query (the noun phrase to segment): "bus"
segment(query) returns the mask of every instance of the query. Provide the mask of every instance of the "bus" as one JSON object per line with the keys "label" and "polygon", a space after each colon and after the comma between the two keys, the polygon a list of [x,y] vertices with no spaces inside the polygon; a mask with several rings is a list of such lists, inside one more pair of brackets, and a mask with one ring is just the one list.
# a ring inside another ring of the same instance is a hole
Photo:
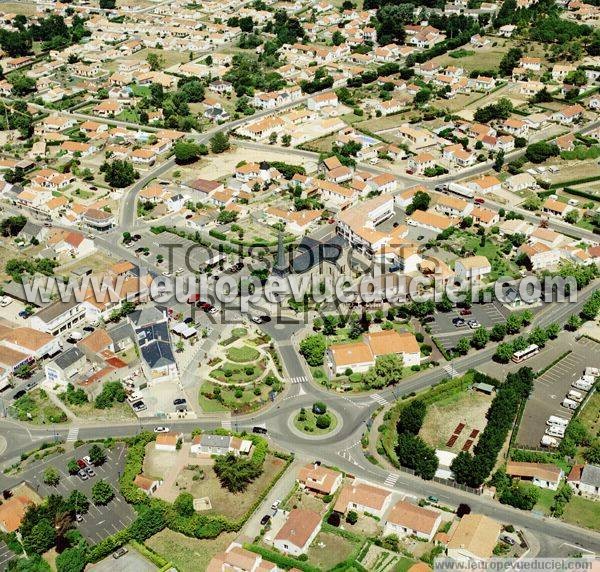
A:
{"label": "bus", "polygon": [[512,357],[512,361],[516,363],[520,363],[539,353],[539,346],[535,344],[532,344],[523,350],[514,352]]}

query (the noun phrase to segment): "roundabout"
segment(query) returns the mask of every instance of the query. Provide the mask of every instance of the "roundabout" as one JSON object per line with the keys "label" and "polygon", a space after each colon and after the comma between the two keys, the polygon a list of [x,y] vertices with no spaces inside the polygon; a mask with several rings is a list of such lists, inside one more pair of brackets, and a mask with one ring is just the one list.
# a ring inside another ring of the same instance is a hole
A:
{"label": "roundabout", "polygon": [[343,426],[343,418],[340,414],[330,407],[328,407],[322,412],[315,408],[313,403],[313,407],[302,407],[292,412],[288,419],[288,428],[296,435],[307,439],[316,440],[328,438],[334,436],[340,432]]}

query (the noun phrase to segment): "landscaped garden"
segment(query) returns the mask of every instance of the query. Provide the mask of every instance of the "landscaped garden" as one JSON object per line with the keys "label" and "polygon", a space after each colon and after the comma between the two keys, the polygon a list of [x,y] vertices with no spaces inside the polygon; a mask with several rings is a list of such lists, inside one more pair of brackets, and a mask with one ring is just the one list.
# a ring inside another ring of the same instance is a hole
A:
{"label": "landscaped garden", "polygon": [[11,407],[11,411],[18,420],[29,422],[36,424],[49,424],[62,423],[66,421],[67,417],[63,410],[54,404],[49,398],[45,390],[40,388],[30,392],[16,400]]}
{"label": "landscaped garden", "polygon": [[294,418],[294,426],[299,430],[305,433],[313,435],[322,435],[330,433],[335,429],[338,423],[337,416],[332,411],[327,409],[326,405],[320,402],[314,403],[311,409],[301,408]]}

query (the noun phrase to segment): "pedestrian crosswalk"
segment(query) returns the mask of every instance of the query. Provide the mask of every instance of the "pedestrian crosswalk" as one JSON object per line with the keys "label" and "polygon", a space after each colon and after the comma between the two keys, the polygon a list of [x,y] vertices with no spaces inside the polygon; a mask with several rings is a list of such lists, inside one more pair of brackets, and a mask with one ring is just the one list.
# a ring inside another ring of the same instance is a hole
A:
{"label": "pedestrian crosswalk", "polygon": [[446,364],[443,368],[446,373],[452,378],[456,378],[460,375],[458,371],[450,364]]}
{"label": "pedestrian crosswalk", "polygon": [[308,382],[308,378],[305,376],[302,376],[298,377],[290,378],[290,382],[293,384],[300,384]]}
{"label": "pedestrian crosswalk", "polygon": [[79,428],[75,427],[71,427],[69,431],[66,440],[67,443],[77,441],[78,436]]}
{"label": "pedestrian crosswalk", "polygon": [[389,404],[389,403],[385,398],[378,394],[372,394],[370,397],[379,404],[384,406]]}
{"label": "pedestrian crosswalk", "polygon": [[399,477],[397,474],[391,473],[385,478],[384,484],[386,486],[393,487],[396,483]]}
{"label": "pedestrian crosswalk", "polygon": [[223,428],[229,430],[233,429],[232,428],[232,423],[230,419],[225,419],[221,421],[222,427]]}

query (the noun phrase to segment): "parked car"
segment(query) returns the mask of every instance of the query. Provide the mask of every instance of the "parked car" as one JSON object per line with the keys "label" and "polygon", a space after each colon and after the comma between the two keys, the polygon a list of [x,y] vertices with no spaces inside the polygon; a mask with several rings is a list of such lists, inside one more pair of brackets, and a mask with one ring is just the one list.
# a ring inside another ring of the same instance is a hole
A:
{"label": "parked car", "polygon": [[14,400],[17,400],[27,394],[25,390],[20,390],[16,392],[13,397]]}
{"label": "parked car", "polygon": [[89,456],[85,456],[84,455],[83,460],[87,465],[92,465],[91,457]]}
{"label": "parked car", "polygon": [[85,470],[85,471],[89,477],[91,477],[95,476],[95,473],[91,466],[90,468],[89,465]]}
{"label": "parked car", "polygon": [[262,317],[258,316],[252,316],[250,320],[257,324],[262,324],[263,322]]}
{"label": "parked car", "polygon": [[500,538],[502,542],[503,542],[511,546],[512,546],[515,544],[515,540],[511,537],[507,535],[502,535]]}
{"label": "parked car", "polygon": [[434,496],[435,495],[431,495],[427,497],[428,501],[435,503],[437,503],[439,501],[438,497]]}
{"label": "parked car", "polygon": [[271,509],[273,510],[277,510],[279,507],[281,503],[281,501],[282,500],[278,499],[271,505]]}
{"label": "parked car", "polygon": [[184,398],[175,398],[177,399],[173,400],[173,405],[177,406],[178,405],[182,405],[187,403],[186,399]]}
{"label": "parked car", "polygon": [[154,432],[157,433],[165,433],[169,432],[169,427],[163,426],[158,426],[154,428]]}
{"label": "parked car", "polygon": [[83,518],[81,514],[76,514],[75,517],[76,522],[82,522]]}
{"label": "parked car", "polygon": [[469,320],[467,323],[470,328],[472,329],[476,329],[481,327],[480,323],[476,320]]}
{"label": "parked car", "polygon": [[118,559],[128,553],[128,549],[124,547],[122,547],[120,548],[112,554],[112,555],[114,559]]}
{"label": "parked car", "polygon": [[452,319],[452,322],[455,327],[461,327],[465,325],[465,321],[464,319],[459,317],[456,317]]}
{"label": "parked car", "polygon": [[88,475],[85,470],[81,469],[78,473],[78,476],[84,481],[89,479]]}
{"label": "parked car", "polygon": [[253,433],[258,434],[265,434],[267,433],[267,429],[264,427],[258,426],[254,426],[252,430]]}
{"label": "parked car", "polygon": [[87,467],[87,463],[82,459],[79,459],[75,462],[77,462],[77,465],[81,468],[79,469],[84,469]]}
{"label": "parked car", "polygon": [[260,523],[263,526],[267,524],[270,521],[271,517],[270,515],[266,514],[261,518]]}
{"label": "parked car", "polygon": [[460,313],[461,316],[467,316],[472,314],[472,311],[469,309],[465,308],[461,310]]}

